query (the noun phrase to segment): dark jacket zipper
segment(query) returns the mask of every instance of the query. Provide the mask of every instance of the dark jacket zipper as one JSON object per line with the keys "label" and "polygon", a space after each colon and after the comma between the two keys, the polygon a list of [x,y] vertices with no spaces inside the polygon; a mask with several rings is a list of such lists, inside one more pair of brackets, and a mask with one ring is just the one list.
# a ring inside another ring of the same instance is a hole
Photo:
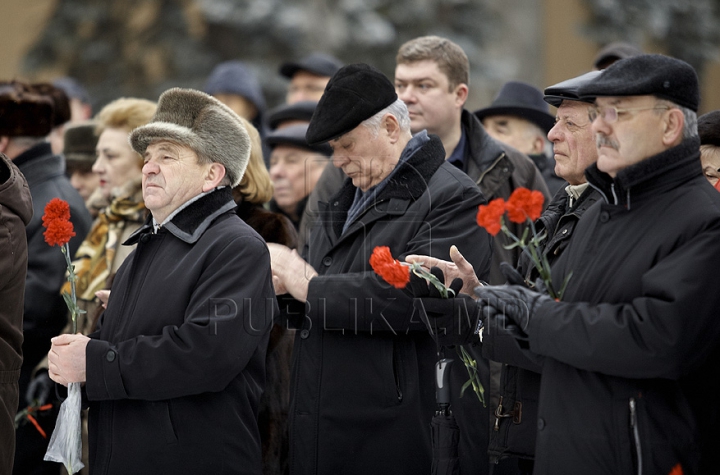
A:
{"label": "dark jacket zipper", "polygon": [[642,475],[642,455],[639,432],[637,421],[636,402],[634,398],[629,398],[630,418],[630,424],[632,429],[635,448],[636,452],[637,468],[637,474]]}
{"label": "dark jacket zipper", "polygon": [[396,355],[395,345],[393,345],[393,362],[392,360],[393,368],[393,372],[396,388],[398,402],[401,402],[403,398],[403,394],[401,388],[399,369],[398,358],[397,353]]}

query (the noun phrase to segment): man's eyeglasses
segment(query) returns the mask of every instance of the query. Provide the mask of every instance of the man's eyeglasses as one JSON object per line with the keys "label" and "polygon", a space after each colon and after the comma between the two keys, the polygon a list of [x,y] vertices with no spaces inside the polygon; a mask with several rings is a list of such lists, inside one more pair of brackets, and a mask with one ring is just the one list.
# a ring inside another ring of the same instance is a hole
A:
{"label": "man's eyeglasses", "polygon": [[606,123],[615,123],[618,119],[620,115],[630,112],[650,110],[668,110],[671,108],[667,106],[659,106],[639,108],[628,108],[622,109],[612,106],[600,107],[594,106],[590,106],[588,110],[588,117],[590,122],[594,122],[598,117],[602,117]]}

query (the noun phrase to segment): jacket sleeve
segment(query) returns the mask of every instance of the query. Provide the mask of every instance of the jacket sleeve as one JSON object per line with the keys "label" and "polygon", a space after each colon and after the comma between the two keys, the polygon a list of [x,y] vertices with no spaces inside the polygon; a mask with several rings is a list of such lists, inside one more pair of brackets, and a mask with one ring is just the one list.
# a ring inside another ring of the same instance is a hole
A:
{"label": "jacket sleeve", "polygon": [[[385,282],[370,269],[368,264],[368,270],[361,272],[317,276],[310,281],[307,307],[308,317],[313,325],[319,325],[326,330],[349,330],[355,332],[390,331],[403,333],[407,331],[428,331],[413,308],[412,297],[408,291],[395,289]],[[485,201],[479,189],[458,183],[454,192],[443,196],[432,196],[433,205],[415,235],[410,238],[403,252],[395,257],[402,261],[409,254],[429,255],[449,261],[449,249],[454,243],[474,266],[478,275],[482,279],[487,275],[491,254],[491,238],[475,221],[478,206]],[[369,256],[374,245],[383,245],[368,238],[362,246],[371,246],[362,250]]]}
{"label": "jacket sleeve", "polygon": [[518,340],[499,325],[494,325],[491,329],[487,321],[483,329],[482,354],[487,359],[515,366],[538,373],[542,373],[542,365],[544,357],[536,354],[531,351],[527,342],[523,342]]}
{"label": "jacket sleeve", "polygon": [[160,400],[222,390],[243,371],[256,354],[264,354],[270,328],[277,309],[272,288],[269,253],[263,242],[253,237],[236,237],[208,261],[194,289],[182,325],[165,326],[160,335],[137,337],[114,344],[99,339],[91,339],[86,350],[87,381],[86,386],[88,398],[92,401],[118,399]]}
{"label": "jacket sleeve", "polygon": [[717,244],[720,240],[720,222],[698,234],[664,258],[644,274],[641,280],[642,294],[630,302],[615,304],[603,303],[596,305],[584,303],[550,302],[543,304],[529,322],[530,347],[533,352],[550,357],[580,369],[627,378],[660,378],[677,379],[703,362],[720,339],[720,325],[716,322],[720,299],[715,278],[720,267],[720,255],[717,251]]}

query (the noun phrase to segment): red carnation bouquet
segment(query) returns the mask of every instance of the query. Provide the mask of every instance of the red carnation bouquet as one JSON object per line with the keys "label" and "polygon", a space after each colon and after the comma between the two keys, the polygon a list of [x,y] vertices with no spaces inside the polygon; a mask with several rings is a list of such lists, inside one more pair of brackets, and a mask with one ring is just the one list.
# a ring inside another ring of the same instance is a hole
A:
{"label": "red carnation bouquet", "polygon": [[[561,299],[572,273],[568,275],[560,289],[556,291],[551,279],[550,266],[546,256],[540,250],[540,245],[547,236],[546,232],[537,233],[534,223],[542,213],[544,198],[540,191],[532,191],[526,188],[517,188],[506,201],[499,197],[486,205],[480,205],[477,216],[477,223],[493,236],[497,235],[501,231],[514,242],[505,248],[512,249],[518,247],[530,257],[542,280],[550,296],[557,300]],[[521,237],[516,236],[507,226],[505,220],[505,213],[510,221],[517,224],[528,223]]]}
{"label": "red carnation bouquet", "polygon": [[[82,449],[81,432],[81,392],[80,383],[70,383],[68,389],[68,396],[62,404],[58,416],[57,422],[50,441],[44,460],[63,463],[68,473],[73,474],[85,467],[81,460]],[[72,321],[72,334],[77,333],[77,315],[85,311],[78,308],[77,304],[75,283],[77,279],[70,257],[69,241],[75,235],[70,217],[70,208],[67,202],[58,198],[54,198],[46,205],[44,214],[42,218],[43,224],[46,229],[44,233],[45,241],[51,246],[59,246],[66,260],[69,281],[71,285],[71,294],[63,292],[63,297],[70,312]]]}

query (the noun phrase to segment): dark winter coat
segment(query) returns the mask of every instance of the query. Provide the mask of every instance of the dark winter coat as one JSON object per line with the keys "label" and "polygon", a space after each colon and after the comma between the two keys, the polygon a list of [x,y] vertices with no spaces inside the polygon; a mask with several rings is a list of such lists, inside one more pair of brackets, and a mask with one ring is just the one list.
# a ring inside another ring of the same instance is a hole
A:
{"label": "dark winter coat", "polygon": [[265,378],[265,356],[269,330],[275,308],[268,251],[263,240],[236,216],[229,188],[221,188],[195,201],[154,234],[150,220],[126,242],[138,246],[120,268],[113,283],[110,299],[97,331],[87,346],[87,381],[85,386],[90,409],[89,429],[91,474],[187,474],[208,473],[261,474],[261,453],[257,421],[258,405]]}
{"label": "dark winter coat", "polygon": [[[490,434],[489,452],[491,457],[491,462],[510,456],[530,459],[534,458],[537,427],[537,405],[540,389],[541,367],[532,360],[525,360],[521,354],[515,364],[507,364],[502,367],[500,386],[501,407],[493,416],[493,429]],[[569,198],[565,189],[560,189],[541,216],[535,223],[537,233],[547,232],[548,236],[543,242],[542,251],[552,267],[569,243],[579,220],[586,210],[600,198],[600,192],[589,186],[574,203],[572,207],[568,208]],[[513,361],[516,344],[513,337],[506,335],[506,341],[486,340],[482,347],[483,355],[490,360],[508,363]],[[538,273],[527,254],[522,254],[518,269],[528,282],[534,283]]]}
{"label": "dark winter coat", "polygon": [[22,361],[22,326],[24,293],[28,259],[25,227],[30,222],[33,212],[31,195],[25,178],[9,159],[0,153],[0,250],[0,316],[0,402],[2,406],[0,413],[0,473],[10,474],[12,470],[15,447],[14,419],[18,406],[18,383]]}
{"label": "dark winter coat", "polygon": [[[488,201],[498,198],[508,199],[515,189],[522,187],[541,191],[548,201],[549,192],[540,172],[528,157],[515,149],[494,139],[488,135],[479,119],[473,114],[464,110],[462,114],[462,124],[468,140],[465,157],[465,172],[476,182]],[[489,462],[487,451],[489,440],[489,429],[498,398],[500,374],[500,365],[488,361],[482,357],[480,345],[466,345],[466,349],[476,360],[486,393],[486,407],[470,392],[459,398],[460,389],[469,377],[466,369],[458,357],[450,370],[452,393],[452,406],[460,427],[460,455],[461,471],[462,475],[474,475],[487,469]],[[504,283],[505,279],[498,266],[504,261],[515,265],[519,257],[517,250],[508,250],[503,247],[511,242],[502,232],[493,238],[493,256],[489,276],[486,280],[494,284]],[[508,226],[517,236],[522,233],[523,225],[508,222]],[[459,246],[462,253],[467,251]]]}
{"label": "dark winter coat", "polygon": [[697,473],[701,447],[709,465],[716,461],[718,446],[718,419],[715,407],[719,394],[720,371],[718,346],[720,327],[717,317],[720,300],[715,277],[720,266],[720,196],[701,174],[697,139],[688,139],[682,144],[619,171],[614,180],[593,165],[585,172],[589,181],[604,197],[589,209],[578,223],[573,238],[555,265],[551,276],[557,282],[573,271],[563,302],[547,302],[538,309],[528,326],[529,350],[543,357],[535,467],[535,474],[668,474],[679,462],[685,475]]}
{"label": "dark winter coat", "polygon": [[435,343],[413,308],[412,299],[407,291],[393,288],[373,272],[368,262],[375,246],[388,246],[393,256],[400,259],[409,254],[422,254],[448,259],[451,244],[458,245],[480,273],[488,273],[491,237],[475,223],[477,207],[485,201],[474,183],[463,173],[444,161],[445,153],[439,138],[432,136],[430,140],[399,168],[372,206],[360,215],[343,235],[342,229],[356,190],[349,179],[330,203],[321,205],[320,224],[313,233],[307,259],[320,275],[310,280],[307,305],[300,306],[290,318],[299,324],[294,351],[290,424],[291,454],[291,475],[325,474],[417,474],[430,472],[431,460],[429,424],[435,410],[434,364],[437,360]]}
{"label": "dark winter coat", "polygon": [[52,199],[57,197],[67,201],[70,207],[70,219],[73,224],[75,235],[69,242],[71,254],[73,256],[91,227],[92,219],[81,197],[71,185],[65,174],[65,163],[61,156],[52,154],[50,143],[43,142],[22,153],[13,160],[25,177],[31,192],[33,204],[33,216],[26,228],[28,247],[28,269],[26,281],[23,326],[24,332],[22,372],[20,390],[22,395],[35,367],[46,355],[50,348],[50,339],[60,333],[67,320],[67,308],[59,290],[64,283],[67,266],[64,256],[57,246],[50,246],[45,242],[43,234],[45,229],[42,225],[42,218],[46,204]]}

